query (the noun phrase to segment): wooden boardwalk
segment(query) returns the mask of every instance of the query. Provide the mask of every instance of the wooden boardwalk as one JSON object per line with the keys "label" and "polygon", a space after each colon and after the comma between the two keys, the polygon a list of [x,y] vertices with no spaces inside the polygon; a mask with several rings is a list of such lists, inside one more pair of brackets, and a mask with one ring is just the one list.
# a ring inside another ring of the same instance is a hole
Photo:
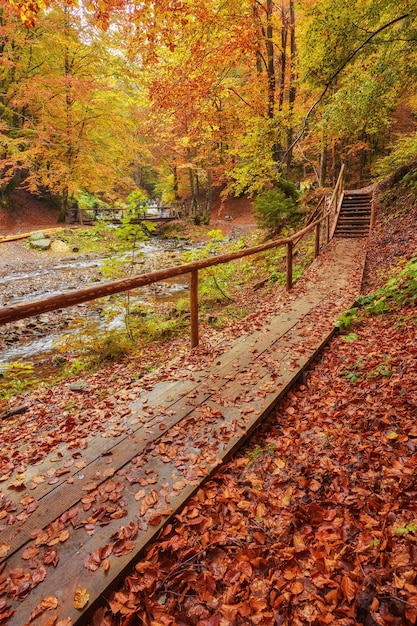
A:
{"label": "wooden boardwalk", "polygon": [[[365,261],[364,240],[334,240],[324,254],[315,261],[299,293],[291,294],[286,305],[271,315],[267,324],[224,345],[220,343],[204,355],[201,369],[188,368],[183,365],[168,378],[155,382],[147,380],[132,400],[125,419],[127,431],[120,435],[89,438],[84,449],[77,451],[77,463],[71,462],[72,452],[63,447],[26,471],[19,491],[10,487],[16,475],[0,485],[0,524],[4,521],[1,511],[13,510],[12,522],[1,528],[0,551],[5,566],[0,575],[0,603],[6,601],[0,612],[11,611],[5,623],[16,626],[32,623],[45,626],[54,615],[66,624],[85,623],[96,599],[113,585],[167,521],[214,471],[247,437],[309,365],[333,332],[333,323],[340,312],[351,306],[354,297],[359,291]],[[43,480],[32,490],[37,477],[48,475],[48,470],[62,468],[62,473],[55,471],[53,485]],[[83,608],[76,608],[79,589],[89,600]],[[31,508],[31,499],[36,498],[36,506]]]}

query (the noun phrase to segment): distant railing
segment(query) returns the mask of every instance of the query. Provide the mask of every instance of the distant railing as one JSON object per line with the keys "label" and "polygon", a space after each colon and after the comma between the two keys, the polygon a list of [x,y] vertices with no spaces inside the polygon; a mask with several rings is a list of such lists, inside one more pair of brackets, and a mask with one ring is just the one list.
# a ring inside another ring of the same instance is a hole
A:
{"label": "distant railing", "polygon": [[333,237],[336,228],[339,215],[343,199],[344,190],[345,168],[345,164],[342,164],[337,181],[335,186],[330,200],[328,209],[329,213],[329,219],[330,221],[333,214],[333,222],[330,233],[329,240]]}
{"label": "distant railing", "polygon": [[186,264],[139,275],[132,278],[116,280],[25,303],[0,308],[0,325],[55,310],[69,307],[118,293],[127,291],[186,274],[190,274],[190,306],[191,348],[196,347],[199,342],[198,297],[198,271],[210,267],[222,264],[280,247],[286,247],[286,289],[290,290],[293,285],[293,259],[294,247],[305,235],[314,230],[315,234],[315,258],[319,254],[321,246],[321,226],[325,225],[327,244],[332,236],[330,221],[333,214],[336,221],[339,204],[343,189],[343,166],[327,210],[324,210],[324,202],[322,198],[319,206],[323,204],[322,216],[316,219],[292,236],[276,240],[227,254],[220,255]]}
{"label": "distant railing", "polygon": [[[121,223],[123,219],[127,217],[128,213],[127,209],[119,209],[103,207],[94,209],[82,209],[78,208],[70,209],[68,217],[69,222],[74,224],[77,223],[81,225],[90,224],[95,221],[102,221],[117,224]],[[179,218],[179,212],[172,207],[168,206],[154,207],[141,211],[137,211],[135,216],[128,221],[135,224],[145,221],[158,221],[162,222],[177,219]]]}

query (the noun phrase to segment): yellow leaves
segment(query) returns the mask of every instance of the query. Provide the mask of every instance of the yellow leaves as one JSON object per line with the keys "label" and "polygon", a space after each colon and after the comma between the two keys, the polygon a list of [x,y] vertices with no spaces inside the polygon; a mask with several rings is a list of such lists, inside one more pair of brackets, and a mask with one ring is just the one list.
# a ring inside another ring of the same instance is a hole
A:
{"label": "yellow leaves", "polygon": [[281,469],[285,468],[286,464],[284,460],[283,459],[276,457],[278,458],[274,458],[274,463],[277,467],[277,468]]}
{"label": "yellow leaves", "polygon": [[75,591],[73,604],[74,608],[75,608],[79,610],[84,608],[87,604],[89,600],[89,593],[87,589],[85,588],[79,588]]}

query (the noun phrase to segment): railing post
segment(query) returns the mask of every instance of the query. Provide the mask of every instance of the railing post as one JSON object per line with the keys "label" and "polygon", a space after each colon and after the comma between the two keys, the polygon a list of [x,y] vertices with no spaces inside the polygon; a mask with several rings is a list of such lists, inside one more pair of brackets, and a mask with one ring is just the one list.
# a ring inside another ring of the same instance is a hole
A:
{"label": "railing post", "polygon": [[199,326],[198,315],[198,270],[195,270],[190,273],[190,311],[191,333],[191,348],[197,347],[199,343],[199,331],[198,324]]}
{"label": "railing post", "polygon": [[320,231],[321,223],[317,223],[315,227],[315,250],[314,254],[315,258],[319,255],[320,251]]}
{"label": "railing post", "polygon": [[328,214],[326,220],[326,243],[328,244],[330,240],[330,214]]}
{"label": "railing post", "polygon": [[375,189],[374,189],[372,194],[371,207],[370,226],[371,231],[374,227],[375,223]]}
{"label": "railing post", "polygon": [[287,291],[291,290],[293,284],[292,277],[292,273],[293,251],[293,242],[289,241],[286,245],[286,289]]}

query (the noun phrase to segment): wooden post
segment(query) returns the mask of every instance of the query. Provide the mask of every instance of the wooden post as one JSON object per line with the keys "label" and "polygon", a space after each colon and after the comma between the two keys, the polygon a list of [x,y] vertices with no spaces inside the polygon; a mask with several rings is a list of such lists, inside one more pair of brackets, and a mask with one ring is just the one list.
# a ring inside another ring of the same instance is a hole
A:
{"label": "wooden post", "polygon": [[321,225],[322,224],[318,223],[315,228],[315,250],[314,254],[315,258],[318,257],[318,256],[320,252],[320,229]]}
{"label": "wooden post", "polygon": [[326,220],[326,243],[328,244],[330,240],[330,214],[328,214]]}
{"label": "wooden post", "polygon": [[292,279],[292,272],[293,250],[293,242],[291,241],[286,244],[287,245],[286,252],[286,287],[287,291],[291,290],[293,284]]}
{"label": "wooden post", "polygon": [[191,332],[191,348],[197,347],[199,343],[198,315],[198,270],[195,270],[190,273],[190,310]]}
{"label": "wooden post", "polygon": [[375,223],[375,190],[373,190],[371,204],[371,210],[370,223],[370,227],[371,231],[374,227]]}

